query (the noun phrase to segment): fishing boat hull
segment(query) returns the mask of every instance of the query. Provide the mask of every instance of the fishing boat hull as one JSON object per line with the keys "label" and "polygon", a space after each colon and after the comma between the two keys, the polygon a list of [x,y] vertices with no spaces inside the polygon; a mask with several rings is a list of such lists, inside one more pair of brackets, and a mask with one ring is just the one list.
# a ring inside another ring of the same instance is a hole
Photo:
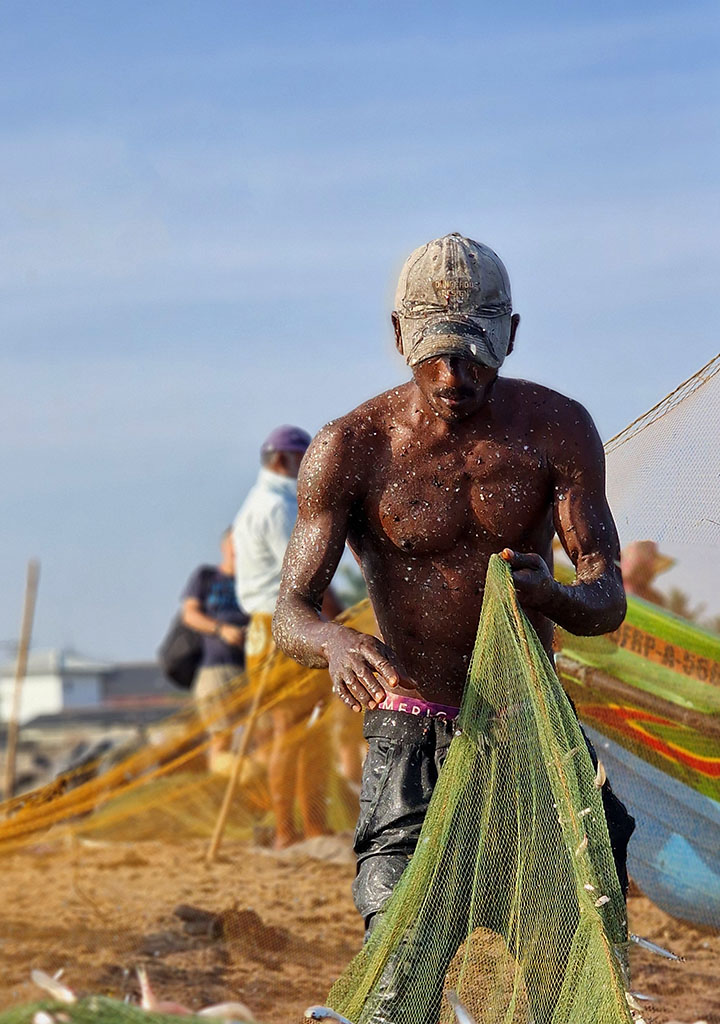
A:
{"label": "fishing boat hull", "polygon": [[584,723],[584,727],[605,766],[614,790],[636,819],[637,827],[629,846],[627,870],[640,888],[654,903],[673,916],[694,924],[720,930],[720,803],[673,778]]}

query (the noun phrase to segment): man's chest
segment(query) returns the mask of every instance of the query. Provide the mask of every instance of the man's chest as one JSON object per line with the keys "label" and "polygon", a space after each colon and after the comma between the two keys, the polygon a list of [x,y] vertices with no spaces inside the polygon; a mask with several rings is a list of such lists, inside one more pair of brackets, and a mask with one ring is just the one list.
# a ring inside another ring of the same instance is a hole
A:
{"label": "man's chest", "polygon": [[501,542],[508,544],[520,541],[546,522],[552,499],[549,471],[542,453],[528,445],[512,445],[502,440],[467,443],[450,448],[416,446],[393,452],[389,460],[374,472],[365,500],[365,513],[371,528],[403,551],[420,555],[449,550],[463,541],[477,544]]}

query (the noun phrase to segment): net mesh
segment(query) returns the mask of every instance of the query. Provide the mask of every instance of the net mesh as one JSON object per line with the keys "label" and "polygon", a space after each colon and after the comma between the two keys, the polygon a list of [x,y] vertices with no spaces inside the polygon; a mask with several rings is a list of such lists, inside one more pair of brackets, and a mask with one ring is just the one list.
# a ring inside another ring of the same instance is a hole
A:
{"label": "net mesh", "polygon": [[720,469],[718,462],[717,425],[720,419],[720,359],[718,355],[671,394],[607,443],[607,489],[609,501],[623,542],[647,538],[660,542],[720,546],[720,518],[718,496]]}
{"label": "net mesh", "polygon": [[617,1022],[630,1020],[621,966],[625,961],[626,928],[625,906],[614,866],[596,773],[574,713],[535,634],[516,601],[510,571],[497,555],[489,563],[482,616],[456,733],[430,804],[416,852],[367,944],[329,994],[330,1005],[358,1024],[379,1021],[413,1024],[452,1019],[451,1006],[440,1004],[443,991],[450,985],[479,1022]]}

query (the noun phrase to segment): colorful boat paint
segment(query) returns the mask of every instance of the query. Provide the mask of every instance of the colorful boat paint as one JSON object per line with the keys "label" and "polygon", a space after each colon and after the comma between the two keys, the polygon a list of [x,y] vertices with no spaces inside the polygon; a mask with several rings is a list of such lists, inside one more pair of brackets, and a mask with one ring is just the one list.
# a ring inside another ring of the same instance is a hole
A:
{"label": "colorful boat paint", "polygon": [[718,928],[720,921],[720,803],[685,785],[585,724],[586,729],[614,787],[636,819],[637,827],[628,850],[628,869],[633,880],[657,905],[675,917],[706,927]]}
{"label": "colorful boat paint", "polygon": [[720,637],[638,599],[630,598],[625,626],[611,637],[579,638],[558,630],[558,672],[604,765],[615,790],[636,818],[637,828],[630,844],[628,860],[630,874],[642,890],[662,909],[686,921],[720,930]]}

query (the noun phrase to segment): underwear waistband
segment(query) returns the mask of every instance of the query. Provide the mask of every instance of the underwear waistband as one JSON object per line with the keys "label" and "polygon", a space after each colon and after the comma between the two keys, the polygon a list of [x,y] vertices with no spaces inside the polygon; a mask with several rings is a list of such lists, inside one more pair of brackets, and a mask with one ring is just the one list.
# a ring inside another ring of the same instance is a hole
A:
{"label": "underwear waistband", "polygon": [[428,701],[421,699],[394,693],[387,693],[385,699],[378,706],[378,710],[394,711],[409,714],[413,716],[442,718],[451,722],[458,716],[460,709],[456,707]]}

